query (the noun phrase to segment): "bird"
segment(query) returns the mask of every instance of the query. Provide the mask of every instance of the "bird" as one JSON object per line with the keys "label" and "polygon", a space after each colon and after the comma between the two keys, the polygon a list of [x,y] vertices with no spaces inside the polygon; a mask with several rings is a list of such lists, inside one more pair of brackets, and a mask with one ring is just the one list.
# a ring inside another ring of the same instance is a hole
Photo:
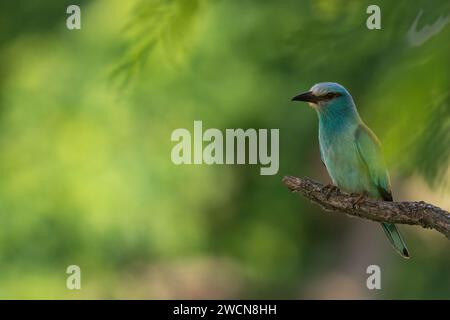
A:
{"label": "bird", "polygon": [[[373,132],[362,120],[351,95],[344,86],[333,82],[323,82],[313,85],[309,91],[294,96],[291,101],[301,101],[306,102],[317,112],[319,124],[319,142],[321,158],[333,183],[331,186],[347,192],[361,195],[356,201],[361,201],[366,198],[388,201],[393,201],[390,179],[379,140]],[[381,223],[382,228],[393,248],[403,257],[408,259],[410,255],[404,240],[396,225],[391,223]]]}

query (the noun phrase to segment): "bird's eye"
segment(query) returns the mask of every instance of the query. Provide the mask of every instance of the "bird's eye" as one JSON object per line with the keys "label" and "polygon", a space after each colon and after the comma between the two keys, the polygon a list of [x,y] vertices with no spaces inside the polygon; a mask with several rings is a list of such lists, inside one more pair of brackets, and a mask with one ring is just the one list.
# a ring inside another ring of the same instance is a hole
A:
{"label": "bird's eye", "polygon": [[325,96],[326,98],[330,99],[336,96],[335,95],[334,93],[327,93]]}

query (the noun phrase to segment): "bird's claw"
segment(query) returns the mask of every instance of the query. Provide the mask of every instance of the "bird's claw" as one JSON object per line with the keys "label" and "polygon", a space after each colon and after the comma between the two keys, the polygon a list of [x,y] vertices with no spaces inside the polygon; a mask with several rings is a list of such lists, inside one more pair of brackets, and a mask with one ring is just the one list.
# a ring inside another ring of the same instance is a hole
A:
{"label": "bird's claw", "polygon": [[326,189],[326,199],[329,200],[329,198],[332,192],[336,191],[337,189],[338,191],[338,187],[332,184],[328,184],[324,186],[324,189]]}
{"label": "bird's claw", "polygon": [[366,200],[368,195],[366,194],[368,193],[364,192],[361,194],[352,194],[352,196],[359,196],[354,200],[352,201],[352,205],[353,209],[355,209],[360,206],[358,205],[360,204]]}

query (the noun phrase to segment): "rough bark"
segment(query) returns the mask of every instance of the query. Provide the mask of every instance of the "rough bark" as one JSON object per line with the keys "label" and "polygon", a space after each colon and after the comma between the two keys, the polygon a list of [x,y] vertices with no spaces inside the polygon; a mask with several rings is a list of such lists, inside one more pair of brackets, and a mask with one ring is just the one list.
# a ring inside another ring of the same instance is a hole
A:
{"label": "rough bark", "polygon": [[437,230],[450,240],[450,213],[436,206],[421,201],[417,202],[393,202],[369,199],[365,198],[359,201],[360,195],[346,193],[335,187],[333,188],[314,181],[308,178],[302,178],[291,176],[287,176],[283,178],[284,184],[293,192],[298,192],[311,201],[317,204],[327,211],[344,213],[348,215],[374,221],[401,224],[416,225]]}

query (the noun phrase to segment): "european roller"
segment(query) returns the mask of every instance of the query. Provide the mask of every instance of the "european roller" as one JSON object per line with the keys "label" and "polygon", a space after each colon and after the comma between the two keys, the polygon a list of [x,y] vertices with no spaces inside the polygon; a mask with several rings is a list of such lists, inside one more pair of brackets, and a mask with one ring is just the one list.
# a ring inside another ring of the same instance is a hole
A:
{"label": "european roller", "polygon": [[[381,149],[380,143],[375,135],[364,123],[359,115],[352,97],[348,91],[340,84],[328,82],[316,84],[307,92],[295,96],[292,101],[305,101],[316,110],[319,121],[319,138],[321,158],[335,186],[349,193],[357,193],[370,198],[388,201],[393,201],[391,190],[390,180]],[[405,243],[396,225],[382,222],[381,226],[395,250],[405,258],[409,258],[409,253]]]}

